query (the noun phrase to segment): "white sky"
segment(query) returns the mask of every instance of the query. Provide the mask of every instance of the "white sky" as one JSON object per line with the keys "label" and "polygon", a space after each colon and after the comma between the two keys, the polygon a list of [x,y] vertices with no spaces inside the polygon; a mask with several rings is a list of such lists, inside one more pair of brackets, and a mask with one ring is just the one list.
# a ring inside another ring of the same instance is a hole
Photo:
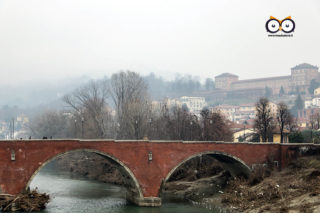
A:
{"label": "white sky", "polygon": [[[286,1],[228,0],[221,1],[207,0],[115,0],[111,1],[100,0],[0,0],[0,83],[14,84],[39,79],[46,80],[87,75],[95,78],[110,74],[117,71],[129,69],[138,72],[143,75],[152,72],[167,78],[172,78],[175,73],[189,74],[203,78],[212,77],[224,72],[229,72],[239,75],[241,79],[273,76],[290,74],[290,68],[297,64],[305,62],[320,66],[320,1],[316,0],[295,1],[291,0]],[[268,37],[265,28],[265,23],[271,15],[281,19],[291,15],[296,24],[296,29],[293,37]]]}

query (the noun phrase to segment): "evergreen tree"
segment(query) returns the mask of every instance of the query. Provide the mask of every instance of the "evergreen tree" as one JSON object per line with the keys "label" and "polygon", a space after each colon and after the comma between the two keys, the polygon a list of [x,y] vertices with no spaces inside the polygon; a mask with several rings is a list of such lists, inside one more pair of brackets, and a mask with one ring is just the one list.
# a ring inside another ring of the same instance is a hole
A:
{"label": "evergreen tree", "polygon": [[303,143],[304,139],[304,138],[301,132],[295,132],[290,134],[289,135],[289,143]]}
{"label": "evergreen tree", "polygon": [[298,115],[298,111],[304,109],[304,103],[303,98],[302,100],[300,93],[295,101],[294,105],[291,110],[291,112],[296,118]]}
{"label": "evergreen tree", "polygon": [[211,78],[207,78],[205,82],[205,86],[206,90],[211,90],[215,88],[214,82]]}
{"label": "evergreen tree", "polygon": [[265,87],[265,96],[266,98],[270,98],[272,96],[272,92],[273,93],[271,88],[269,87]]}
{"label": "evergreen tree", "polygon": [[279,97],[282,97],[285,93],[283,86],[281,86],[279,93]]}
{"label": "evergreen tree", "polygon": [[295,101],[295,106],[297,110],[301,110],[304,109],[304,103],[303,98],[302,100],[300,93]]}
{"label": "evergreen tree", "polygon": [[309,93],[309,94],[313,94],[315,89],[319,87],[320,85],[320,83],[315,80],[317,79],[312,79],[310,83],[310,85],[308,89]]}

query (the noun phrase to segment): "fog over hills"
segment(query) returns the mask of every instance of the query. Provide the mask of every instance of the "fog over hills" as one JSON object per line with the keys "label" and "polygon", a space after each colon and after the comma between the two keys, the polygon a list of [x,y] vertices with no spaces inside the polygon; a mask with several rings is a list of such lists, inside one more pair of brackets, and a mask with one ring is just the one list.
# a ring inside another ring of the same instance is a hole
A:
{"label": "fog over hills", "polygon": [[[16,106],[21,109],[26,109],[27,111],[31,111],[45,109],[60,109],[65,106],[62,101],[62,97],[87,83],[92,80],[98,80],[111,78],[107,76],[99,78],[94,78],[87,76],[80,76],[82,77],[68,78],[57,80],[58,79],[46,80],[35,80],[27,82],[6,85],[4,84],[0,84],[0,107],[7,106]],[[151,100],[160,100],[166,97],[177,97],[189,94],[191,92],[200,90],[205,88],[206,84],[201,84],[199,77],[187,75],[176,74],[175,79],[170,81],[154,73],[150,73],[143,77],[148,86],[148,90]],[[209,85],[213,88],[215,86]]]}
{"label": "fog over hills", "polygon": [[57,80],[38,80],[20,83],[21,84],[10,85],[0,84],[0,106],[6,106],[4,105],[13,106],[17,106],[20,108],[30,108],[38,106],[58,108],[62,106],[61,99],[62,96],[67,93],[70,92],[81,85],[89,81],[91,78],[86,76],[82,76],[82,77]]}

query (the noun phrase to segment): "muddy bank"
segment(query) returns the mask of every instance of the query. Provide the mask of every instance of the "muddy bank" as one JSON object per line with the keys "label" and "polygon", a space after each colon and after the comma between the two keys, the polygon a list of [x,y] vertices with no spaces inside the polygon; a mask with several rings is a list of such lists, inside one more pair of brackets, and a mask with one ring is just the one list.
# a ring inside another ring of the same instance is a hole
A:
{"label": "muddy bank", "polygon": [[[198,179],[187,177],[176,180],[172,180],[165,185],[162,195],[165,199],[171,199],[191,202],[195,205],[199,205],[209,209],[218,209],[224,212],[244,212],[249,213],[272,212],[284,212],[296,213],[300,212],[311,213],[316,213],[320,212],[320,156],[316,156],[302,157],[291,163],[289,167],[279,172],[278,169],[270,167],[261,167],[256,169],[248,179],[241,177],[232,177],[229,172],[217,167],[217,165],[212,164],[212,168],[217,168],[218,173],[209,177],[201,177]],[[195,170],[190,167],[187,171]],[[178,177],[184,177],[181,173]],[[207,173],[212,175],[212,171]]]}
{"label": "muddy bank", "polygon": [[245,212],[249,213],[270,212],[288,212],[292,213],[297,212],[305,212],[309,213],[316,212],[320,212],[320,156],[312,156],[310,157],[303,157],[291,163],[289,167],[280,172],[274,170],[272,171],[267,171],[262,169],[254,174],[249,180],[236,179],[230,182],[226,188],[222,197],[222,203],[232,209],[232,212]]}
{"label": "muddy bank", "polygon": [[204,207],[210,210],[214,209],[222,212],[226,212],[226,207],[222,204],[220,196],[227,184],[230,179],[232,179],[232,175],[229,171],[224,169],[223,165],[212,156],[204,156],[195,158],[187,162],[178,169],[164,185],[162,191],[161,196],[164,202],[168,201],[183,202],[189,202],[194,205]]}
{"label": "muddy bank", "polygon": [[213,176],[209,177],[202,178],[192,181],[175,181],[169,182],[165,185],[161,195],[162,198],[166,200],[189,201],[193,201],[200,202],[204,198],[212,197],[223,190],[231,176],[228,171],[222,171],[217,174]]}

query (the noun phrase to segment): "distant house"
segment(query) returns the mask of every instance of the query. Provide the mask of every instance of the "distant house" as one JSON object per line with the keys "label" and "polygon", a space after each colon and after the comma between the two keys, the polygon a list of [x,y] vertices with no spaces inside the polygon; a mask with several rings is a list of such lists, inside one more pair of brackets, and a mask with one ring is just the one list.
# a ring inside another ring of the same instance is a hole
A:
{"label": "distant house", "polygon": [[[273,132],[273,142],[276,143],[280,143],[281,141],[280,127],[279,129],[278,127],[274,129]],[[286,129],[284,129],[283,132],[283,143],[288,143],[289,141],[288,136],[290,132],[291,131],[289,131]]]}
{"label": "distant house", "polygon": [[[280,129],[281,128],[277,127],[273,129],[272,133],[272,137],[269,142],[268,140],[267,142],[280,143],[281,141],[281,136]],[[286,129],[284,129],[283,132],[283,143],[288,143],[289,141],[288,137],[290,133],[291,132]],[[260,142],[262,142],[262,137],[260,137]]]}
{"label": "distant house", "polygon": [[320,96],[320,86],[318,89],[317,87],[314,91],[314,96]]}
{"label": "distant house", "polygon": [[310,97],[306,97],[304,103],[304,105],[305,109],[313,107],[312,106],[312,98]]}
{"label": "distant house", "polygon": [[[306,97],[304,103],[304,105],[305,109],[312,108],[319,108],[320,106],[320,88],[319,88],[315,90],[314,95],[315,93],[314,97]],[[316,91],[317,90],[319,91]]]}
{"label": "distant house", "polygon": [[234,121],[234,114],[238,109],[240,107],[236,106],[235,106],[223,104],[224,105],[219,105],[214,107],[214,108],[211,109],[212,113],[214,111],[218,111],[224,115],[226,119],[231,120],[229,121]]}
{"label": "distant house", "polygon": [[186,105],[190,111],[196,114],[200,114],[200,112],[203,108],[207,106],[207,104],[204,97],[194,97],[184,96],[180,98],[180,101],[181,103]]}
{"label": "distant house", "polygon": [[320,97],[316,97],[312,99],[312,106],[319,107],[320,107]]}
{"label": "distant house", "polygon": [[239,111],[244,111],[242,112],[251,111],[255,111],[256,109],[256,107],[254,103],[249,103],[247,104],[241,104],[239,107]]}
{"label": "distant house", "polygon": [[233,133],[233,142],[240,142],[247,141],[251,141],[251,139],[253,135],[254,133],[255,135],[255,132],[253,128],[244,129],[244,128],[242,129],[237,131]]}
{"label": "distant house", "polygon": [[313,120],[316,114],[320,114],[320,108],[316,107],[312,107],[310,108],[305,109],[301,110],[298,110],[297,119],[298,123],[300,123],[300,126],[303,127],[310,126],[312,122],[312,118]]}

